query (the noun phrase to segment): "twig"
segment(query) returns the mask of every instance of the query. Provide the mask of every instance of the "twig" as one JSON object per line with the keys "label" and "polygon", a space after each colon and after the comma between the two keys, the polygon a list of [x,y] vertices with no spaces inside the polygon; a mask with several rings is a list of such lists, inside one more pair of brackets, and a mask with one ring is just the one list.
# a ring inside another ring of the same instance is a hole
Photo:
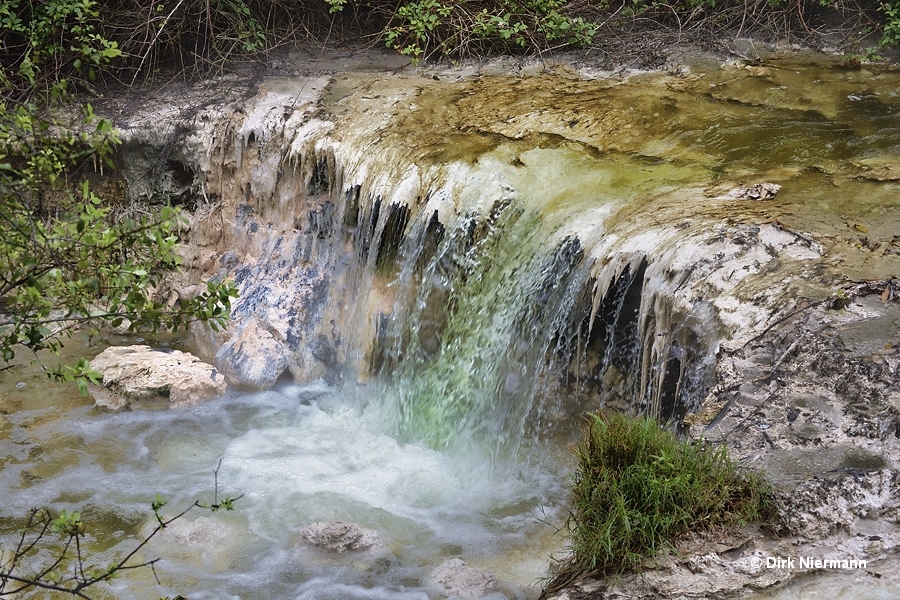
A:
{"label": "twig", "polygon": [[743,344],[738,352],[743,353],[744,349],[750,344],[763,337],[778,325],[804,311],[822,304],[827,300],[821,300],[813,301],[806,305],[791,312],[777,320],[767,327],[761,332]]}
{"label": "twig", "polygon": [[180,0],[165,18],[157,30],[146,51],[142,57],[133,77],[131,83],[133,87],[138,76],[142,71],[144,63],[152,50],[157,40],[170,19],[179,8],[183,4],[184,0]]}
{"label": "twig", "polygon": [[770,381],[789,354],[790,355],[800,342],[799,338],[793,342],[774,364],[771,371],[767,376],[753,380],[754,383],[768,381]]}

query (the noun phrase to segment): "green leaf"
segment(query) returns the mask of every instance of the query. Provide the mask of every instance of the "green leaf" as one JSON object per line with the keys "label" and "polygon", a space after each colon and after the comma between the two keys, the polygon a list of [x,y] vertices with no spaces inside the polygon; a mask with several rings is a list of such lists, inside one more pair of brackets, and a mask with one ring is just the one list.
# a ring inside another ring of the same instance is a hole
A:
{"label": "green leaf", "polygon": [[155,512],[159,510],[167,504],[167,502],[161,495],[157,494],[151,504],[152,510]]}

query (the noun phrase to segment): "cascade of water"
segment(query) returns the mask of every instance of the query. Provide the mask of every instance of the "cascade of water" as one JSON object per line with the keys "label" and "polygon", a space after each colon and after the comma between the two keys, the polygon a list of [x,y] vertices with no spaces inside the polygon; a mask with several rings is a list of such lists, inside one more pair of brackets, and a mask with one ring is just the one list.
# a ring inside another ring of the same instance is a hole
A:
{"label": "cascade of water", "polygon": [[[861,134],[852,144],[807,137],[846,105],[864,101],[842,85],[821,96],[837,103],[831,112],[769,107],[790,90],[807,90],[832,73],[774,88],[764,79],[668,77],[633,82],[510,77],[457,82],[373,75],[268,82],[244,112],[202,114],[174,160],[202,174],[201,189],[209,204],[195,220],[194,273],[233,277],[241,289],[232,329],[210,343],[206,351],[251,349],[237,357],[279,366],[236,382],[267,389],[181,410],[101,413],[67,391],[48,393],[43,373],[3,392],[0,419],[0,542],[16,543],[19,520],[32,505],[76,510],[105,523],[95,546],[104,563],[133,549],[133,540],[155,522],[147,507],[158,491],[177,504],[212,497],[211,471],[218,463],[222,494],[244,494],[235,513],[203,515],[154,539],[164,590],[136,571],[113,583],[118,598],[187,594],[194,598],[431,598],[448,596],[429,579],[433,568],[452,556],[497,574],[497,597],[528,599],[559,541],[543,523],[563,523],[570,456],[565,443],[582,411],[606,407],[676,419],[695,406],[708,387],[719,338],[754,334],[823,272],[845,276],[855,254],[839,250],[823,262],[823,231],[846,236],[849,228],[885,244],[882,256],[866,244],[863,263],[895,265],[897,131],[895,102],[866,100],[867,109],[848,123]],[[337,520],[377,530],[382,545],[368,553],[332,555],[302,545],[296,533],[312,522]],[[721,195],[746,177],[784,182],[786,191],[774,202],[743,202]],[[866,148],[867,182],[843,165],[854,143]],[[762,99],[740,102],[744,84]]]}
{"label": "cascade of water", "polygon": [[[698,405],[709,385],[719,339],[766,319],[767,309],[743,302],[777,253],[787,249],[790,261],[816,258],[822,250],[764,221],[757,207],[721,195],[716,157],[698,149],[694,105],[675,96],[653,107],[673,116],[654,143],[623,132],[639,128],[630,103],[647,101],[638,84],[613,91],[607,84],[583,85],[578,106],[593,118],[569,119],[568,106],[550,107],[546,123],[517,103],[535,133],[495,114],[493,104],[480,102],[482,83],[438,84],[417,79],[389,84],[362,75],[333,81],[272,82],[238,124],[188,142],[204,149],[208,162],[201,166],[207,190],[217,190],[223,204],[215,239],[208,223],[198,226],[200,246],[218,240],[206,272],[235,277],[241,289],[231,338],[218,338],[209,347],[237,348],[247,322],[272,334],[273,353],[297,384],[322,379],[333,384],[376,384],[382,401],[366,399],[386,429],[404,441],[422,441],[436,448],[488,446],[492,455],[514,454],[519,446],[553,434],[555,423],[603,406],[675,420]],[[497,80],[491,84],[522,102],[521,81]],[[594,113],[588,108],[622,96],[628,107]],[[672,160],[658,158],[661,140],[680,149]],[[786,286],[782,295],[768,294],[766,302],[791,302]],[[749,109],[727,105],[736,120]],[[608,146],[613,131],[625,151]]]}
{"label": "cascade of water", "polygon": [[234,140],[233,161],[246,175],[229,240],[230,247],[247,249],[232,269],[243,294],[234,311],[239,325],[250,318],[272,333],[293,355],[284,361],[296,381],[377,382],[382,392],[372,408],[387,431],[404,441],[423,442],[436,449],[483,447],[493,456],[514,455],[519,447],[553,435],[554,424],[603,405],[675,418],[700,401],[714,349],[716,320],[689,319],[693,300],[676,308],[679,277],[666,274],[676,235],[626,220],[609,227],[623,207],[650,202],[656,196],[703,173],[702,169],[626,156],[598,156],[585,146],[551,140],[536,149],[532,144],[498,143],[479,150],[473,161],[411,161],[392,146],[379,150],[383,134],[357,131],[336,142],[331,127],[308,117],[294,124],[261,117]]}
{"label": "cascade of water", "polygon": [[[334,194],[345,201],[333,222],[343,223],[357,262],[351,288],[357,290],[344,349],[354,359],[345,364],[344,379],[376,377],[384,391],[376,410],[386,429],[403,441],[423,442],[438,449],[484,446],[495,456],[514,454],[521,444],[550,436],[555,422],[608,402],[623,410],[648,411],[672,419],[698,400],[709,363],[710,322],[684,320],[679,331],[667,332],[673,319],[672,286],[653,280],[660,268],[648,269],[648,258],[669,240],[664,237],[646,237],[638,247],[622,253],[623,237],[604,234],[603,219],[638,190],[612,187],[618,173],[634,165],[595,160],[588,175],[594,180],[586,198],[571,197],[586,190],[549,185],[534,186],[534,179],[553,179],[554,172],[585,160],[584,153],[563,149],[530,153],[528,170],[494,156],[483,156],[476,167],[463,172],[464,182],[454,181],[452,169],[439,189],[417,189],[416,203],[391,203],[364,193],[368,186],[353,185]],[[459,207],[442,221],[432,199],[446,196]],[[324,178],[313,168],[307,188]]]}

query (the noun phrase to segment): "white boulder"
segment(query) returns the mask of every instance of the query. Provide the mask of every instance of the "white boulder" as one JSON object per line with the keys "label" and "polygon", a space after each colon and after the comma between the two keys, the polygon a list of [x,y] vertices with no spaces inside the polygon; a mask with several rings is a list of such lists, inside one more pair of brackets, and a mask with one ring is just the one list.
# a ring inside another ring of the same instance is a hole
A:
{"label": "white boulder", "polygon": [[113,410],[123,409],[136,400],[168,399],[170,407],[190,406],[220,396],[226,391],[225,378],[217,369],[189,353],[173,350],[154,349],[144,345],[109,347],[91,361],[91,368],[103,375],[102,385],[91,385],[90,389],[97,406]]}

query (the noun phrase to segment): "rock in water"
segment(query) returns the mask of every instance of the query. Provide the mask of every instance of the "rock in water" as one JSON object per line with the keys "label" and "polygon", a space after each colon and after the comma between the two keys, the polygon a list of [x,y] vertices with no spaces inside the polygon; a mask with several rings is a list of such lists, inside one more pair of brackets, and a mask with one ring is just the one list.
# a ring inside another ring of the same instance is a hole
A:
{"label": "rock in water", "polygon": [[288,350],[268,331],[259,325],[255,320],[250,320],[234,338],[223,345],[216,353],[216,362],[224,372],[230,383],[242,388],[252,390],[266,390],[271,388],[288,366]]}
{"label": "rock in water", "polygon": [[188,406],[222,395],[226,390],[225,378],[215,368],[189,353],[173,350],[157,350],[144,345],[109,347],[91,361],[91,368],[103,374],[103,385],[91,385],[90,389],[97,406],[113,410],[123,409],[136,400],[148,400],[168,398],[171,407]]}
{"label": "rock in water", "polygon": [[442,563],[431,572],[429,578],[434,584],[442,588],[448,596],[457,597],[464,600],[481,598],[493,588],[496,580],[494,575],[486,571],[470,566],[460,558],[453,558]]}
{"label": "rock in water", "polygon": [[781,189],[780,185],[767,182],[761,182],[745,188],[736,188],[728,192],[728,197],[734,199],[767,200],[773,199]]}
{"label": "rock in water", "polygon": [[363,551],[377,547],[379,543],[377,533],[364,529],[355,524],[338,521],[331,522],[315,522],[308,525],[299,532],[299,538],[301,542],[341,554],[348,550],[353,551]]}

